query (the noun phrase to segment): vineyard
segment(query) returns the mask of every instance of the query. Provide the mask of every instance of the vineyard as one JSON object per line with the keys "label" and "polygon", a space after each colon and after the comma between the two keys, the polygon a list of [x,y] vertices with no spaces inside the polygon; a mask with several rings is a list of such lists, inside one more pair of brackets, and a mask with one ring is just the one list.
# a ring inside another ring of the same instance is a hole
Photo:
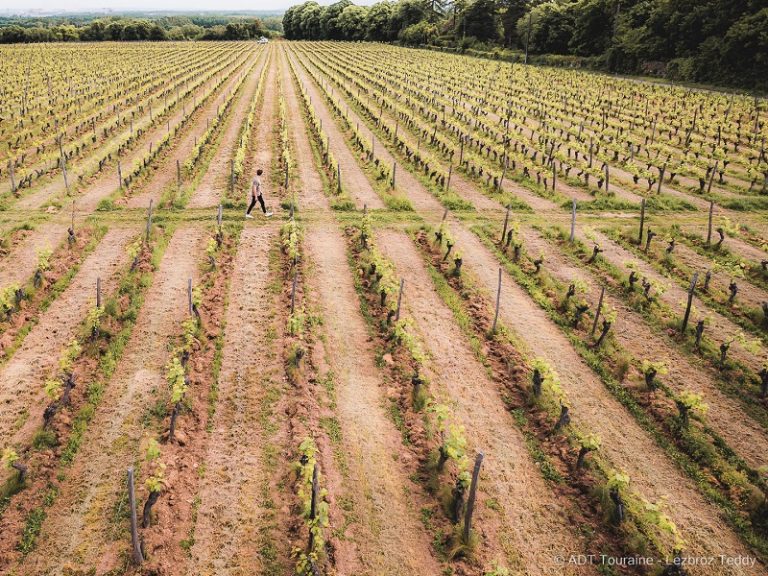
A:
{"label": "vineyard", "polygon": [[[370,43],[246,41],[11,45],[0,51],[0,286],[0,573],[14,575],[578,575],[765,575],[768,559],[768,103],[762,98],[562,69],[543,68]],[[244,219],[258,169],[269,217]]]}

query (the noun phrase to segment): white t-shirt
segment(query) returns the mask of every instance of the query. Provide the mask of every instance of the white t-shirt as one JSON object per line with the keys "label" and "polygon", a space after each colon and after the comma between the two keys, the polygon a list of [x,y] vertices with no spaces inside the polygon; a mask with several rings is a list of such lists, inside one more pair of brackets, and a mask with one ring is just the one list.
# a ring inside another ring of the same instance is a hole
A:
{"label": "white t-shirt", "polygon": [[255,193],[257,196],[261,194],[261,181],[260,177],[257,176],[253,179],[252,184],[252,192],[254,187],[255,187]]}

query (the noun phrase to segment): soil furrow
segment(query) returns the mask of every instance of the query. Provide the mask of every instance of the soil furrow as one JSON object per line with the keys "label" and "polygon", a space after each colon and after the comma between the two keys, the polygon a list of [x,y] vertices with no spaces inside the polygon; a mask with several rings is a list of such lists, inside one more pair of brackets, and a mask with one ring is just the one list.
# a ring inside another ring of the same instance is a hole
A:
{"label": "soil furrow", "polygon": [[306,245],[315,270],[309,279],[323,312],[325,344],[336,384],[337,410],[343,432],[342,449],[348,464],[347,474],[342,482],[344,493],[334,495],[337,501],[348,500],[352,503],[354,518],[337,544],[336,563],[339,574],[387,575],[439,574],[438,562],[431,556],[429,538],[418,520],[418,513],[409,494],[416,490],[398,462],[403,450],[399,434],[385,413],[381,374],[374,364],[372,349],[365,324],[360,314],[347,260],[345,240],[334,226],[322,228],[314,227],[306,232]]}
{"label": "soil furrow", "polygon": [[[200,113],[198,120],[182,138],[166,160],[164,166],[155,166],[147,181],[141,188],[140,192],[129,196],[126,204],[128,208],[139,208],[148,206],[150,200],[157,201],[163,190],[177,180],[176,167],[177,160],[183,165],[189,156],[198,140],[204,135],[208,128],[208,121],[214,119],[218,114],[218,108],[223,105],[227,93],[232,89],[241,74],[249,73],[255,60],[264,56],[260,50],[252,53],[239,70],[233,72],[225,82],[204,106]],[[232,113],[231,108],[228,113]]]}
{"label": "soil furrow", "polygon": [[[669,372],[662,380],[679,393],[685,390],[691,390],[703,394],[709,409],[706,416],[706,422],[722,435],[732,448],[756,470],[768,462],[768,433],[757,423],[746,417],[738,402],[722,393],[715,382],[715,377],[700,363],[695,363],[650,328],[641,316],[623,302],[606,292],[603,306],[610,306],[619,311],[612,329],[614,336],[623,348],[640,360],[664,361],[669,368]],[[547,270],[565,284],[581,279],[590,289],[585,296],[588,302],[596,302],[600,291],[599,282],[584,268],[574,266],[551,245],[535,231],[522,227],[520,233],[526,250],[531,254],[545,253]]]}
{"label": "soil furrow", "polygon": [[217,206],[230,182],[231,166],[238,143],[238,136],[259,83],[260,75],[266,61],[262,61],[260,65],[250,71],[249,77],[245,82],[237,101],[229,112],[229,116],[218,148],[196,190],[188,204],[188,208],[199,208]]}
{"label": "soil furrow", "polygon": [[323,192],[323,181],[314,166],[313,153],[306,128],[301,113],[301,106],[294,81],[288,65],[285,49],[280,49],[279,54],[279,62],[281,73],[281,79],[288,110],[294,111],[287,118],[290,137],[298,160],[297,164],[298,176],[300,182],[298,198],[300,210],[324,210],[328,208],[328,202]]}
{"label": "soil furrow", "polygon": [[[596,241],[603,251],[600,256],[618,268],[624,270],[626,262],[634,262],[639,276],[643,276],[664,286],[665,290],[658,298],[682,317],[684,307],[688,292],[674,281],[666,279],[649,264],[611,240],[601,233],[590,229],[588,235],[577,226],[576,237],[590,247]],[[718,343],[734,337],[743,331],[736,324],[717,312],[710,309],[698,296],[694,296],[693,304],[702,314],[708,313],[710,325],[706,328],[706,334]],[[737,358],[756,372],[760,370],[762,365],[762,359],[746,350],[737,343],[729,350],[729,356]],[[701,318],[692,318],[694,322]]]}
{"label": "soil furrow", "polygon": [[39,425],[45,405],[44,381],[58,361],[59,354],[70,338],[77,335],[77,328],[86,315],[88,308],[95,305],[97,278],[102,278],[102,292],[107,294],[116,288],[115,273],[129,260],[125,248],[129,240],[138,232],[134,229],[113,228],[104,237],[94,251],[87,258],[69,286],[40,317],[39,321],[27,336],[22,345],[0,371],[0,446],[5,446],[18,436],[31,433],[31,429]]}
{"label": "soil furrow", "polygon": [[[548,361],[560,375],[562,385],[571,404],[572,421],[601,436],[603,454],[618,468],[630,476],[633,489],[650,502],[665,501],[665,511],[676,524],[687,545],[686,552],[698,556],[749,556],[749,552],[732,531],[727,528],[718,513],[700,494],[691,480],[686,477],[610,394],[599,379],[580,358],[567,339],[518,285],[504,273],[500,312],[500,318],[536,356]],[[454,223],[450,229],[464,255],[464,265],[475,274],[490,298],[496,295],[498,262],[471,232]],[[722,575],[761,574],[761,567],[739,569],[722,566]],[[707,574],[700,571],[691,571],[695,574]]]}
{"label": "soil furrow", "polygon": [[[377,246],[392,260],[399,275],[405,279],[403,305],[415,318],[417,328],[430,359],[427,365],[431,382],[446,390],[454,413],[465,427],[468,441],[477,450],[485,454],[476,521],[487,541],[480,543],[480,557],[504,556],[510,566],[531,575],[580,574],[596,573],[593,567],[567,568],[556,562],[556,558],[586,551],[586,545],[571,528],[574,521],[557,512],[565,507],[544,480],[539,469],[528,454],[524,439],[507,412],[498,389],[488,377],[484,367],[474,356],[457,325],[450,310],[435,292],[421,257],[411,239],[404,232],[382,231],[377,234]],[[493,501],[499,506],[496,510],[487,504]]]}
{"label": "soil furrow", "polygon": [[262,461],[262,440],[254,423],[259,420],[265,379],[280,379],[282,369],[275,341],[267,336],[275,301],[274,295],[269,289],[269,252],[278,233],[274,226],[248,228],[243,231],[235,262],[226,317],[226,329],[216,411],[205,457],[205,474],[200,493],[200,504],[188,574],[247,575],[259,573],[263,566],[256,544],[260,530],[260,521],[266,511],[263,501],[262,486],[265,481]]}
{"label": "soil furrow", "polygon": [[2,260],[4,264],[0,269],[0,289],[13,284],[23,285],[34,274],[38,260],[37,256],[40,251],[46,249],[54,250],[66,237],[68,226],[62,223],[55,223],[51,222],[40,225],[35,229],[26,233],[26,235]]}
{"label": "soil furrow", "polygon": [[311,79],[300,64],[296,64],[296,70],[300,80],[310,96],[315,112],[322,121],[323,131],[328,135],[328,146],[339,164],[341,172],[342,187],[349,192],[358,209],[362,209],[365,204],[370,209],[384,208],[384,204],[374,190],[364,173],[360,169],[356,159],[346,142],[346,138],[334,121],[331,113],[318,90]]}
{"label": "soil furrow", "polygon": [[[168,359],[171,339],[181,332],[181,323],[188,315],[187,292],[187,278],[197,278],[205,231],[199,228],[184,228],[176,231],[169,243],[139,315],[130,340],[120,363],[104,393],[99,409],[84,436],[81,448],[68,477],[61,486],[59,498],[48,512],[35,551],[24,560],[23,568],[37,573],[62,574],[71,569],[88,570],[95,569],[99,575],[116,568],[129,548],[130,540],[121,510],[125,505],[125,470],[140,458],[140,445],[145,429],[144,420],[165,391],[165,365]],[[139,480],[137,487],[137,498],[142,499],[145,493]]]}

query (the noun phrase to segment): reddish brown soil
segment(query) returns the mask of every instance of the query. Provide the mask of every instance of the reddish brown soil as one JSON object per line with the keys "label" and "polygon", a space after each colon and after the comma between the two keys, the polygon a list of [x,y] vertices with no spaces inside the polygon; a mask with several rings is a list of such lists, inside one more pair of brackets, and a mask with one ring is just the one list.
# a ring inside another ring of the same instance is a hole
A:
{"label": "reddish brown soil", "polygon": [[[99,409],[84,436],[82,446],[54,504],[49,510],[36,550],[25,559],[24,566],[27,570],[58,572],[63,569],[94,569],[101,574],[118,566],[130,543],[123,532],[122,522],[114,518],[114,511],[123,493],[127,467],[142,458],[143,418],[165,388],[165,365],[169,356],[167,346],[171,338],[181,331],[181,323],[187,316],[187,278],[196,279],[204,235],[200,229],[182,228],[177,231],[170,241],[139,316],[130,341],[101,401]],[[139,482],[136,498],[143,500],[145,491]]]}

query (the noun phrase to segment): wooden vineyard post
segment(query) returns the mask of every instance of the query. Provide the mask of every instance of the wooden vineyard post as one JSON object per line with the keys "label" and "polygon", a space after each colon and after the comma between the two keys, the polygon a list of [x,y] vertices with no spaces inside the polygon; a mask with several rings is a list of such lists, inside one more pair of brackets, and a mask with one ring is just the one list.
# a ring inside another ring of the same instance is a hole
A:
{"label": "wooden vineyard post", "polygon": [[217,218],[217,224],[219,233],[220,235],[222,230],[223,210],[223,205],[220,203],[218,207]]}
{"label": "wooden vineyard post", "polygon": [[341,180],[341,167],[339,163],[337,166],[337,193],[341,193],[342,189]]}
{"label": "wooden vineyard post", "polygon": [[502,271],[501,266],[498,271],[498,284],[497,291],[496,304],[493,325],[492,324],[491,335],[496,333],[498,317],[499,313],[500,305],[500,298],[502,278]]}
{"label": "wooden vineyard post", "polygon": [[96,306],[97,308],[101,308],[102,304],[101,289],[101,281],[100,277],[97,277],[96,288]]}
{"label": "wooden vineyard post", "polygon": [[446,187],[446,191],[449,189],[452,175],[453,170],[453,166],[452,163],[449,167],[448,178],[447,176]]}
{"label": "wooden vineyard post", "polygon": [[61,144],[62,140],[60,138],[59,142],[60,146],[61,160],[61,165],[63,177],[65,185],[66,192],[69,197],[70,191],[68,180],[66,165],[66,158],[63,152],[63,149]]}
{"label": "wooden vineyard post", "polygon": [[391,184],[392,189],[394,189],[396,185],[396,170],[397,166],[396,162],[393,162],[393,166]]}
{"label": "wooden vineyard post", "polygon": [[[285,169],[284,180],[284,189],[287,191],[289,187],[289,169],[287,165],[286,165]],[[233,192],[234,190],[234,184],[233,186]]]}
{"label": "wooden vineyard post", "polygon": [[686,330],[689,321],[690,313],[692,305],[692,301],[695,289],[698,276],[698,272],[695,272],[692,277],[688,292],[686,308],[681,327],[681,333],[684,334]]}
{"label": "wooden vineyard post", "polygon": [[120,160],[118,160],[117,171],[118,171],[119,189],[122,190],[123,186],[123,180],[122,175],[121,164]]}
{"label": "wooden vineyard post", "polygon": [[193,307],[193,299],[192,282],[192,278],[188,278],[188,303],[189,315],[193,315],[194,312]]}
{"label": "wooden vineyard post", "polygon": [[556,189],[557,175],[557,171],[556,166],[554,160],[552,163],[552,187],[553,193]]}
{"label": "wooden vineyard post", "polygon": [[463,536],[465,544],[469,544],[470,540],[472,516],[473,515],[476,497],[477,486],[479,478],[480,469],[485,455],[481,452],[477,454],[473,471],[464,522]]}
{"label": "wooden vineyard post", "polygon": [[610,180],[609,171],[609,167],[607,163],[605,166],[605,191],[607,195],[609,192],[609,184]]}
{"label": "wooden vineyard post", "polygon": [[605,290],[605,286],[602,286],[599,298],[591,331],[591,335],[594,336],[597,326],[598,322],[601,312],[603,302]]}
{"label": "wooden vineyard post", "polygon": [[720,161],[716,161],[712,169],[709,180],[707,188],[707,194],[710,194],[714,178],[715,172],[717,171],[718,163]]}
{"label": "wooden vineyard post", "polygon": [[234,160],[230,160],[230,192],[234,194],[235,188],[235,177]]}
{"label": "wooden vineyard post", "polygon": [[144,561],[138,534],[137,519],[136,504],[134,486],[134,471],[133,467],[129,467],[127,471],[127,476],[128,492],[130,512],[131,533],[132,545],[132,557],[134,564],[139,565]]}
{"label": "wooden vineyard post", "polygon": [[153,201],[154,200],[150,199],[147,218],[146,231],[146,242],[148,243],[150,239],[152,220],[152,211]]}
{"label": "wooden vineyard post", "polygon": [[295,300],[298,274],[294,272],[293,282],[292,280],[291,301],[291,312],[290,310],[291,315],[293,315],[295,310]]}
{"label": "wooden vineyard post", "polygon": [[666,163],[665,163],[660,170],[659,183],[658,182],[657,194],[661,195],[662,185],[666,170]]}
{"label": "wooden vineyard post", "polygon": [[644,197],[641,201],[640,218],[640,223],[638,239],[638,245],[641,245],[643,240],[645,213],[646,201]]}
{"label": "wooden vineyard post", "polygon": [[510,211],[510,207],[508,204],[506,211],[500,243],[503,243],[507,230]]}
{"label": "wooden vineyard post", "polygon": [[181,186],[181,171],[180,160],[178,159],[177,158],[176,163],[177,187],[180,188]]}
{"label": "wooden vineyard post", "polygon": [[576,212],[577,203],[575,198],[573,198],[572,201],[571,227],[569,241],[573,244],[575,237]]}
{"label": "wooden vineyard post", "polygon": [[396,323],[400,319],[401,305],[402,296],[404,288],[404,279],[401,278],[398,296],[397,308],[396,310],[395,319]]}
{"label": "wooden vineyard post", "polygon": [[11,193],[15,195],[16,191],[15,176],[15,159],[10,159],[9,162],[10,184],[11,184]]}
{"label": "wooden vineyard post", "polygon": [[460,150],[459,165],[461,165],[463,161],[464,147],[464,138],[463,134],[460,138]]}
{"label": "wooden vineyard post", "polygon": [[714,201],[710,201],[710,204],[708,216],[708,228],[706,242],[707,245],[710,245],[711,241],[712,229],[713,215]]}

